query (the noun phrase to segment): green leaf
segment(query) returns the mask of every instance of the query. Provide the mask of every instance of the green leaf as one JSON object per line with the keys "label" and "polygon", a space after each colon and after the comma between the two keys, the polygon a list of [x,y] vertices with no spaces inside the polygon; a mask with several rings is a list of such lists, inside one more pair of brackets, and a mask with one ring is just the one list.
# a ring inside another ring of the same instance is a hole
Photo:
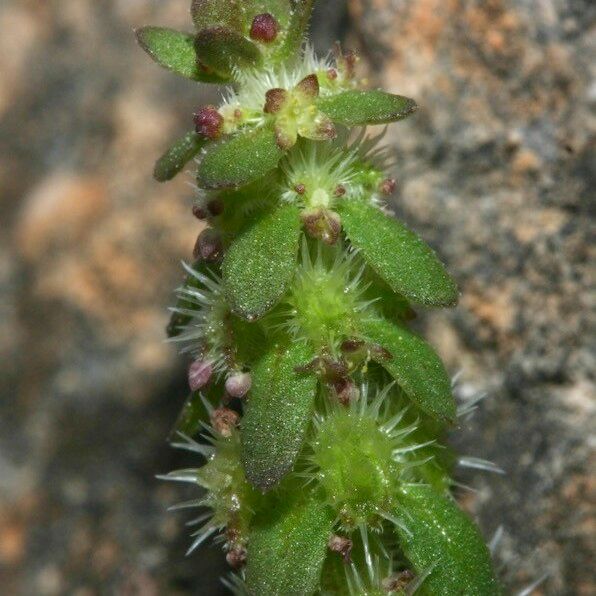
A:
{"label": "green leaf", "polygon": [[253,320],[262,316],[280,300],[288,288],[295,274],[300,234],[299,209],[294,205],[286,204],[262,215],[260,219],[243,231],[226,252],[222,266],[224,287],[228,301],[233,312],[246,319]]}
{"label": "green leaf", "polygon": [[245,17],[242,3],[237,0],[193,0],[191,7],[191,16],[197,30],[199,31],[216,26],[224,26],[235,30],[241,32],[245,25]]}
{"label": "green leaf", "polygon": [[149,26],[137,29],[135,33],[139,44],[155,62],[173,72],[186,78],[205,83],[224,83],[228,81],[228,77],[222,77],[213,73],[207,72],[200,68],[197,59],[194,36],[166,28]]}
{"label": "green leaf", "polygon": [[269,490],[280,481],[287,472],[291,470],[301,447],[313,414],[317,380],[315,376],[310,374],[298,373],[295,369],[312,361],[315,355],[312,349],[300,342],[294,342],[286,349],[280,346],[274,346],[264,358],[256,364],[252,372],[252,386],[242,423],[242,459],[246,475],[252,484],[264,491]]}
{"label": "green leaf", "polygon": [[371,356],[389,372],[412,401],[425,412],[435,418],[447,421],[453,421],[456,414],[456,405],[452,393],[450,380],[440,359],[431,347],[419,337],[406,328],[383,319],[365,319],[359,324],[363,338],[389,351],[392,358],[384,358],[382,353],[372,351]]}
{"label": "green leaf", "polygon": [[413,100],[406,97],[391,94],[378,90],[365,91],[349,90],[338,94],[320,98],[317,103],[319,109],[327,115],[333,121],[348,127],[388,123],[397,121],[405,118],[411,114],[418,108]]}
{"label": "green leaf", "polygon": [[243,185],[262,177],[274,169],[277,165],[283,154],[277,144],[273,131],[265,127],[254,130],[246,130],[208,146],[206,152],[199,165],[197,176],[198,182],[202,188],[209,189],[229,188]]}
{"label": "green leaf", "polygon": [[261,514],[256,516],[249,538],[246,580],[249,593],[271,596],[305,596],[313,594],[319,586],[321,572],[327,551],[327,543],[333,527],[334,515],[325,504],[310,497],[304,497],[302,488],[298,486],[294,488],[294,497],[274,500]]}
{"label": "green leaf", "polygon": [[156,163],[154,170],[154,178],[161,183],[170,180],[178,174],[190,160],[194,158],[205,145],[208,140],[193,131],[190,131],[176,141],[159,159]]}
{"label": "green leaf", "polygon": [[255,44],[240,34],[231,29],[224,27],[213,27],[199,32],[196,37],[195,46],[196,52],[201,62],[221,75],[226,76],[232,76],[235,69],[250,69],[260,66],[262,59],[262,54]]}
{"label": "green leaf", "polygon": [[452,306],[457,303],[458,295],[457,287],[432,249],[414,233],[398,221],[385,215],[377,208],[368,202],[353,200],[338,202],[337,209],[341,215],[343,225],[346,235],[354,247],[360,250],[365,260],[394,291],[402,295],[412,303],[427,306]]}
{"label": "green leaf", "polygon": [[494,574],[489,552],[479,531],[470,519],[449,499],[437,493],[427,485],[410,485],[402,488],[398,497],[398,505],[394,515],[402,522],[395,527],[405,554],[418,574],[430,573],[421,586],[417,594],[433,596],[440,595],[489,596],[502,594],[502,590]]}
{"label": "green leaf", "polygon": [[293,0],[291,13],[285,37],[276,54],[281,61],[297,54],[303,43],[307,32],[315,0]]}

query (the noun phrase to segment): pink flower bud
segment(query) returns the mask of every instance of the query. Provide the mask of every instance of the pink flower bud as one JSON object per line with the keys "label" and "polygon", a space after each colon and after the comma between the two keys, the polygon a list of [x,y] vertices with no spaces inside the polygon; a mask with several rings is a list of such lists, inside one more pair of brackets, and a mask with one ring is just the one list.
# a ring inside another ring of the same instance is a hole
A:
{"label": "pink flower bud", "polygon": [[252,383],[252,379],[250,373],[238,373],[231,376],[226,380],[225,387],[226,391],[231,397],[242,398],[247,394],[251,387]]}
{"label": "pink flower bud", "polygon": [[349,538],[333,534],[328,541],[328,548],[333,552],[339,553],[342,557],[345,563],[349,563],[351,559],[351,553],[353,546],[353,542]]}
{"label": "pink flower bud", "polygon": [[229,438],[232,434],[233,429],[237,426],[239,420],[239,416],[235,411],[224,407],[213,410],[210,417],[212,427],[217,433],[226,438]]}
{"label": "pink flower bud", "polygon": [[196,132],[201,135],[209,139],[214,140],[220,137],[223,131],[224,118],[218,111],[216,107],[212,106],[206,106],[200,108],[194,115],[194,121]]}
{"label": "pink flower bud", "polygon": [[397,186],[396,180],[392,178],[387,178],[380,183],[379,189],[382,194],[388,196],[394,193]]}
{"label": "pink flower bud", "polygon": [[235,571],[241,568],[245,565],[247,557],[247,553],[246,549],[240,546],[234,546],[226,555],[226,561]]}
{"label": "pink flower bud", "polygon": [[215,230],[211,228],[207,228],[200,233],[197,239],[193,252],[193,257],[196,259],[202,259],[208,262],[215,262],[221,257],[223,250],[223,245],[219,233]]}
{"label": "pink flower bud", "polygon": [[284,89],[278,88],[274,88],[267,91],[265,96],[266,102],[264,108],[264,112],[270,114],[274,114],[279,112],[282,108],[286,102],[288,97],[288,92]]}
{"label": "pink flower bud", "polygon": [[212,363],[213,362],[199,359],[192,362],[188,370],[188,380],[191,391],[197,391],[209,383],[213,373]]}
{"label": "pink flower bud", "polygon": [[279,27],[277,20],[269,13],[256,15],[253,20],[250,31],[250,35],[251,39],[264,43],[270,43],[274,41],[278,35]]}
{"label": "pink flower bud", "polygon": [[204,203],[198,203],[193,206],[192,210],[193,216],[202,221],[208,218],[209,214],[207,207]]}

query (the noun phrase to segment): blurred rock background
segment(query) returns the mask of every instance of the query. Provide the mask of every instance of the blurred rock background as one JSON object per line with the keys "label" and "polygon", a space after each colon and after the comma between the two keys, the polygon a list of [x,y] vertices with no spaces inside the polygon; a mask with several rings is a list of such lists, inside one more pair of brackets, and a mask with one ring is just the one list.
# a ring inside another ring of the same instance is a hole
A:
{"label": "blurred rock background", "polygon": [[[189,29],[188,0],[2,0],[0,10],[0,592],[19,595],[172,594],[220,594],[221,555],[214,547],[184,559],[188,537],[181,518],[164,512],[166,507],[184,496],[182,489],[155,481],[153,475],[190,462],[166,447],[165,439],[185,395],[183,362],[162,339],[173,288],[180,279],[179,260],[189,257],[200,224],[190,216],[190,175],[163,186],[151,181],[152,163],[172,138],[188,128],[193,107],[206,102],[207,91],[157,68],[135,47],[131,28],[148,23]],[[594,428],[593,244],[596,108],[596,5],[588,0],[350,0],[326,0],[314,20],[316,46],[323,51],[337,38],[360,50],[372,84],[416,98],[421,108],[413,118],[390,128],[388,139],[398,155],[396,211],[438,249],[462,287],[462,300],[457,310],[421,314],[420,327],[438,348],[451,371],[461,370],[461,393],[488,392],[477,416],[452,438],[464,453],[490,458],[508,471],[504,477],[465,473],[458,479],[476,490],[461,492],[464,505],[479,519],[487,539],[501,524],[505,530],[500,552],[504,578],[517,589],[548,573],[536,595],[594,595],[594,461],[590,433]]]}

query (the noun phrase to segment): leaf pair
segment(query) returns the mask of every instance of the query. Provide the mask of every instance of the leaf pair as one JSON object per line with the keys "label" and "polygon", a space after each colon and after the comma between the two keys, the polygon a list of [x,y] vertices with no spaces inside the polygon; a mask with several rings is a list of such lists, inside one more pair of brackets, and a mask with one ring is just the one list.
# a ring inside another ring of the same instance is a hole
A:
{"label": "leaf pair", "polygon": [[[279,161],[285,152],[280,149],[273,127],[265,126],[258,129],[248,129],[226,138],[209,147],[199,166],[197,176],[199,185],[206,189],[229,188],[243,185],[263,176],[277,167]],[[379,91],[345,91],[338,94],[320,98],[315,105],[327,117],[335,123],[347,126],[362,126],[396,121],[404,118],[415,110],[416,104],[411,99]]]}

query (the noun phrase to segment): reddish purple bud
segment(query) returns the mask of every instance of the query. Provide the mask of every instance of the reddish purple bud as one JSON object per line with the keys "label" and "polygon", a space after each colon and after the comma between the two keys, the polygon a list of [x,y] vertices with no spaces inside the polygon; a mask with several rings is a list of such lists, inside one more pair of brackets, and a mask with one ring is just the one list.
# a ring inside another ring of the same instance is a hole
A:
{"label": "reddish purple bud", "polygon": [[382,194],[388,196],[394,193],[396,189],[397,185],[397,181],[392,178],[387,178],[380,183],[379,189]]}
{"label": "reddish purple bud", "polygon": [[248,393],[252,385],[252,379],[250,373],[239,373],[231,375],[226,381],[225,386],[227,392],[231,397],[242,398]]}
{"label": "reddish purple bud", "polygon": [[232,548],[226,555],[226,560],[229,565],[235,570],[241,569],[245,565],[247,557],[247,553],[246,549],[240,546]]}
{"label": "reddish purple bud", "polygon": [[207,204],[207,208],[210,214],[215,217],[221,215],[224,210],[224,202],[219,198],[215,198],[210,200]]}
{"label": "reddish purple bud", "polygon": [[341,351],[348,353],[352,353],[360,351],[365,345],[364,341],[355,339],[348,339],[343,341],[340,347]]}
{"label": "reddish purple bud", "polygon": [[340,184],[335,188],[334,192],[334,196],[336,197],[340,197],[345,195],[346,193],[346,189],[344,185]]}
{"label": "reddish purple bud", "polygon": [[209,211],[207,207],[204,203],[198,203],[193,206],[192,210],[193,216],[202,221],[207,219],[209,216]]}
{"label": "reddish purple bud", "polygon": [[360,398],[360,392],[353,381],[348,377],[344,377],[333,382],[332,385],[338,400],[342,405],[347,406],[356,401]]}
{"label": "reddish purple bud", "polygon": [[353,546],[353,542],[349,538],[337,535],[332,535],[328,541],[328,548],[333,552],[339,553],[342,557],[345,563],[349,563],[351,560],[351,553]]}
{"label": "reddish purple bud", "polygon": [[188,380],[191,391],[197,391],[209,383],[213,373],[212,362],[203,360],[196,360],[189,365],[188,374]]}
{"label": "reddish purple bud", "polygon": [[304,184],[300,183],[294,187],[295,192],[300,195],[304,195],[306,191],[306,188]]}
{"label": "reddish purple bud", "polygon": [[406,589],[415,577],[412,571],[408,570],[405,570],[383,579],[381,585],[384,591],[388,593],[400,592]]}
{"label": "reddish purple bud", "polygon": [[235,411],[224,407],[213,410],[210,417],[212,427],[217,433],[226,438],[229,438],[232,434],[233,429],[236,427],[239,421],[239,415]]}
{"label": "reddish purple bud", "polygon": [[269,114],[273,114],[278,113],[286,102],[288,97],[288,92],[284,89],[278,88],[274,88],[266,91],[266,100],[264,108],[264,112]]}
{"label": "reddish purple bud", "polygon": [[332,80],[336,80],[338,76],[337,70],[334,68],[329,68],[326,72],[328,79],[334,81]]}
{"label": "reddish purple bud", "polygon": [[193,252],[194,259],[202,259],[209,262],[215,262],[221,257],[223,250],[223,246],[220,235],[217,231],[212,228],[207,228],[200,233],[198,237]]}
{"label": "reddish purple bud", "polygon": [[251,39],[264,43],[270,43],[274,41],[278,35],[279,27],[277,20],[270,13],[266,13],[255,16],[253,20],[250,31],[250,35]]}
{"label": "reddish purple bud", "polygon": [[222,115],[218,111],[216,107],[212,106],[203,106],[194,115],[194,121],[196,132],[201,135],[209,139],[214,140],[220,137],[223,131],[224,119]]}
{"label": "reddish purple bud", "polygon": [[340,216],[336,213],[327,209],[315,209],[317,210],[305,211],[301,214],[301,218],[307,233],[312,237],[320,239],[325,243],[331,245],[335,244],[339,238],[342,229]]}
{"label": "reddish purple bud", "polygon": [[317,98],[319,94],[319,83],[318,78],[316,74],[312,74],[307,76],[303,79],[295,86],[295,90],[302,94],[306,97],[313,100]]}

